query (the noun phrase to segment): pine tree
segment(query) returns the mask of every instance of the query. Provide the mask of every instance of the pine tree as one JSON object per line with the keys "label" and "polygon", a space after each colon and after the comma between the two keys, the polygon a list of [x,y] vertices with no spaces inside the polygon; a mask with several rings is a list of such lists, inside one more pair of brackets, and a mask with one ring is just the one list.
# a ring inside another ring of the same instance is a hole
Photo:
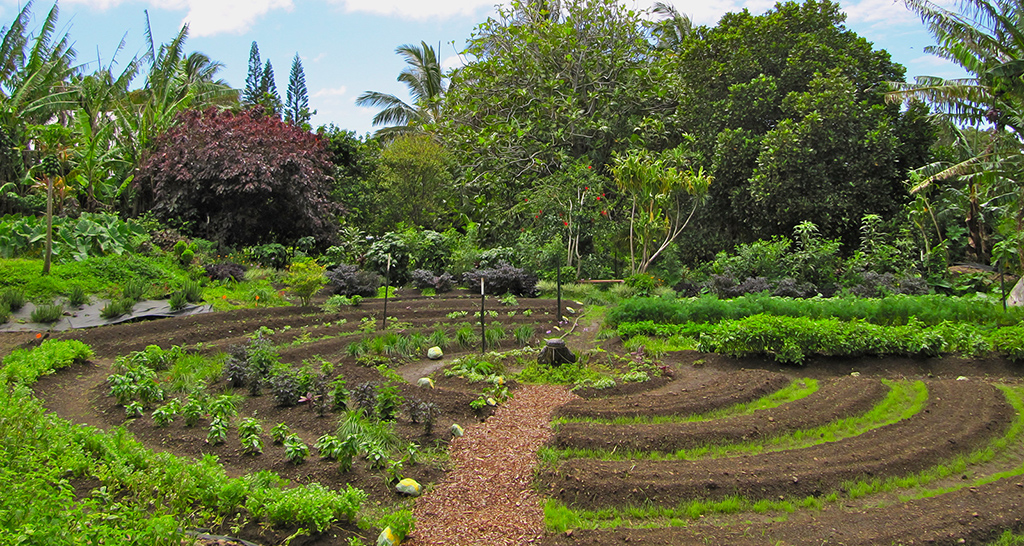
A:
{"label": "pine tree", "polygon": [[279,115],[282,109],[282,105],[281,98],[276,86],[274,71],[270,60],[268,59],[264,67],[260,85],[261,96],[260,103],[266,109],[268,114],[275,115]]}
{"label": "pine tree", "polygon": [[311,112],[309,111],[308,96],[303,69],[299,55],[296,52],[291,68],[288,87],[286,93],[286,101],[284,111],[284,117],[286,121],[300,127],[308,124],[311,117]]}
{"label": "pine tree", "polygon": [[257,42],[253,41],[251,45],[245,89],[242,96],[242,103],[248,106],[259,104],[261,95],[261,84],[263,77],[262,64],[258,47]]}

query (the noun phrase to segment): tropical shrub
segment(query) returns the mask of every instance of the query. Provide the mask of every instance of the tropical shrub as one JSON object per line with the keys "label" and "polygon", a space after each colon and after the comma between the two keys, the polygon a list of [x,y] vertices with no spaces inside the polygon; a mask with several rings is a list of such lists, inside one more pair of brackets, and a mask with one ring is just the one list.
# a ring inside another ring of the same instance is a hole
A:
{"label": "tropical shrub", "polygon": [[510,293],[520,297],[535,297],[537,293],[536,286],[538,279],[535,275],[523,269],[516,268],[507,263],[503,263],[492,269],[477,269],[466,272],[463,276],[463,283],[472,289],[480,286],[480,279],[484,277],[484,289],[487,294],[498,295]]}
{"label": "tropical shrub", "polygon": [[340,264],[325,272],[332,293],[350,297],[357,295],[363,297],[373,297],[377,295],[378,288],[382,285],[383,279],[375,273],[358,269],[358,265]]}
{"label": "tropical shrub", "polygon": [[291,243],[309,235],[325,245],[333,238],[336,208],[329,199],[330,183],[334,168],[330,163],[324,143],[311,133],[255,108],[238,113],[211,108],[204,111],[182,110],[169,130],[157,137],[146,160],[137,168],[135,180],[141,207],[150,209],[157,218],[197,236],[231,246],[241,246],[278,242]]}

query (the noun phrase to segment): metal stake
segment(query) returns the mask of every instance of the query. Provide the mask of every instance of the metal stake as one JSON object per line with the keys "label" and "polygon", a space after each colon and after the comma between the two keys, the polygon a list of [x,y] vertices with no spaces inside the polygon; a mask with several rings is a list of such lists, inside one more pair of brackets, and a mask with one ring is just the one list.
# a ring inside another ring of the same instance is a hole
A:
{"label": "metal stake", "polygon": [[481,277],[480,282],[481,306],[480,314],[481,336],[481,354],[484,354],[486,350],[485,323],[485,311],[484,307],[485,297],[484,285],[485,281],[484,277]]}

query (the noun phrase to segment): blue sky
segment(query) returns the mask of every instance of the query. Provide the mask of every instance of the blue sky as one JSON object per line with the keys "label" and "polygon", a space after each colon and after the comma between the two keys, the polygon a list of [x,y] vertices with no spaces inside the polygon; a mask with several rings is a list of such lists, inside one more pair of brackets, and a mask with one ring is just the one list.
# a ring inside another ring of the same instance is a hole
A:
{"label": "blue sky", "polygon": [[[318,110],[312,121],[314,126],[331,123],[361,134],[372,131],[371,119],[377,110],[356,107],[353,100],[365,90],[385,91],[406,99],[405,87],[395,80],[405,63],[394,51],[398,45],[423,41],[438,47],[448,66],[457,64],[457,54],[478,24],[494,13],[494,0],[63,0],[60,4],[60,25],[74,41],[79,63],[109,63],[123,37],[127,45],[118,55],[119,64],[144,51],[145,9],[148,13],[156,42],[168,42],[186,22],[191,26],[186,50],[202,52],[226,65],[219,75],[236,87],[243,87],[251,42],[257,41],[263,61],[272,61],[279,90],[283,97],[293,56],[298,52],[304,67],[311,109]],[[846,26],[893,55],[893,59],[907,67],[908,78],[918,75],[957,77],[964,75],[958,68],[923,52],[924,47],[934,42],[917,17],[906,9],[900,0],[856,0],[839,3],[848,16]],[[707,0],[699,2],[676,1],[675,6],[700,24],[713,25],[724,13],[745,8],[760,14],[775,5],[772,0]],[[7,26],[25,2],[0,0],[0,24]],[[32,6],[38,23],[53,3],[39,0]],[[653,0],[628,0],[627,6],[638,9],[648,8]]]}

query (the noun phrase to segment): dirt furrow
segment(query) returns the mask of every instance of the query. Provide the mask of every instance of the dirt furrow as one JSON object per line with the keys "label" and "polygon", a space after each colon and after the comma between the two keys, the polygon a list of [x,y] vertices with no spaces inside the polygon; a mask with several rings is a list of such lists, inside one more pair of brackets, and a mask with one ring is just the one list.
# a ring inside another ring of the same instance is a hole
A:
{"label": "dirt furrow", "polygon": [[[778,390],[789,384],[790,379],[781,374],[760,370],[742,370],[717,377],[708,383],[692,390],[686,389],[663,395],[642,394],[575,401],[555,410],[555,417],[573,417],[603,419],[625,417],[699,414],[740,403],[752,401]],[[680,383],[686,379],[679,378]]]}
{"label": "dirt furrow", "polygon": [[720,459],[689,461],[607,461],[576,459],[563,462],[555,469],[542,472],[541,480],[545,491],[567,504],[582,508],[597,508],[610,505],[640,505],[646,503],[673,506],[686,499],[721,499],[735,494],[754,499],[817,495],[838,489],[844,481],[866,478],[870,479],[904,475],[919,471],[981,446],[1008,426],[1015,413],[1001,391],[990,384],[970,381],[936,381],[929,383],[929,403],[918,415],[894,424],[874,429],[854,437],[801,449]]}
{"label": "dirt furrow", "polygon": [[620,451],[652,451],[669,452],[712,444],[727,444],[765,439],[824,425],[830,422],[864,413],[884,398],[889,389],[878,379],[845,377],[834,380],[823,380],[820,389],[805,398],[771,409],[759,411],[750,414],[710,421],[670,424],[614,425],[590,423],[566,423],[559,425],[551,444],[559,448],[616,449]]}
{"label": "dirt furrow", "polygon": [[852,546],[868,546],[898,544],[952,545],[957,544],[988,544],[1007,530],[1019,532],[1024,528],[1024,484],[1020,475],[979,486],[966,488],[929,498],[859,510],[849,510],[832,507],[819,512],[798,512],[785,520],[766,523],[720,526],[697,523],[689,526],[648,529],[616,529],[581,531],[547,537],[539,543],[548,546],[575,546],[612,544],[693,546],[711,544],[728,544],[732,546],[760,546],[768,544],[779,544],[791,546],[818,546],[825,544]]}
{"label": "dirt furrow", "polygon": [[412,543],[417,546],[436,545],[514,545],[538,539],[543,533],[543,512],[540,499],[531,487],[536,458],[536,451],[551,435],[549,422],[552,409],[577,397],[562,386],[539,385],[525,387],[517,391],[515,397],[485,422],[468,427],[465,436],[452,441],[450,452],[454,469],[440,485],[416,501],[414,509],[417,524]]}

